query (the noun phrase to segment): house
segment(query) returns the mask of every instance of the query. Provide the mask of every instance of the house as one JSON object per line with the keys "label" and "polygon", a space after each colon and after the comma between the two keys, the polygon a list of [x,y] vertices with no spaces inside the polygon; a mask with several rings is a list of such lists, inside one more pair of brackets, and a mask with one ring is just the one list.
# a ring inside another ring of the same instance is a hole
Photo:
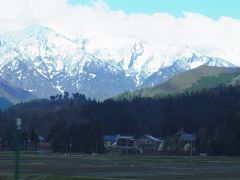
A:
{"label": "house", "polygon": [[125,136],[117,135],[116,138],[116,146],[124,148],[128,147],[127,148],[135,147],[134,146],[134,144],[135,140],[133,136]]}
{"label": "house", "polygon": [[116,138],[116,145],[114,147],[114,151],[117,152],[118,152],[124,155],[133,154],[139,154],[139,147],[138,149],[135,145],[135,138],[132,136],[125,136],[117,135]]}
{"label": "house", "polygon": [[107,149],[111,147],[115,144],[116,144],[116,136],[112,135],[105,135],[104,138],[104,145],[106,149],[107,147]]}
{"label": "house", "polygon": [[37,145],[37,149],[40,155],[41,154],[49,154],[47,153],[51,152],[51,144],[48,142],[47,141],[43,136],[38,136],[38,139],[39,141]]}
{"label": "house", "polygon": [[38,141],[41,142],[45,142],[46,141],[44,137],[42,136],[38,136]]}
{"label": "house", "polygon": [[196,136],[195,134],[187,133],[184,131],[182,130],[177,133],[176,134],[178,138],[178,146],[181,151],[187,152],[195,149],[194,147],[194,143],[196,140]]}
{"label": "house", "polygon": [[159,145],[164,141],[160,139],[152,136],[150,135],[145,135],[142,137],[137,139],[135,143],[136,146],[140,149],[142,153],[152,153],[157,151],[159,147]]}

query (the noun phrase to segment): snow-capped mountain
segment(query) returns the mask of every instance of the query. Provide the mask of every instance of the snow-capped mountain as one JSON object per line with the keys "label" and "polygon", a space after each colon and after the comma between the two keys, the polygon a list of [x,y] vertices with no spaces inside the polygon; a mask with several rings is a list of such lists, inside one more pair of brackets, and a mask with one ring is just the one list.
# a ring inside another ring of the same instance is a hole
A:
{"label": "snow-capped mountain", "polygon": [[45,97],[66,91],[71,93],[76,92],[83,93],[90,97],[98,99],[104,99],[126,91],[130,91],[145,87],[149,87],[160,84],[164,82],[176,74],[203,65],[226,67],[233,67],[234,65],[222,59],[204,56],[189,47],[170,47],[150,44],[147,42],[132,38],[120,37],[112,37],[108,35],[98,35],[83,37],[72,40],[46,27],[36,25],[20,31],[14,32],[7,32],[0,35],[0,74],[1,78],[16,86],[28,91],[39,97]]}

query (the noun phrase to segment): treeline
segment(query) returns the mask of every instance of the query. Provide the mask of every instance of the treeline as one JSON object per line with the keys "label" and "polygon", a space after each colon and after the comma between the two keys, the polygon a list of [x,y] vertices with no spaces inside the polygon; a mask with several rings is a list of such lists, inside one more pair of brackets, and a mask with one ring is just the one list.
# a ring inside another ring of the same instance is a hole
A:
{"label": "treeline", "polygon": [[66,93],[63,95],[52,96],[49,100],[40,100],[16,105],[1,113],[0,122],[0,137],[4,138],[14,133],[15,118],[20,117],[23,119],[23,130],[29,133],[33,127],[37,134],[47,137],[52,144],[54,151],[59,151],[64,152],[67,145],[72,144],[72,148],[74,152],[83,152],[87,153],[94,152],[104,152],[102,138],[104,134],[112,134],[133,135],[138,137],[144,134],[150,134],[158,137],[167,138],[174,136],[176,132],[183,128],[186,132],[197,134],[197,140],[195,144],[198,152],[206,152],[213,155],[240,155],[240,86],[230,87],[219,86],[218,88],[174,96],[170,96],[158,99],[142,98],[136,98],[130,101],[124,100],[119,101],[109,100],[102,102],[86,99],[84,95],[76,94],[70,95]]}
{"label": "treeline", "polygon": [[28,142],[34,148],[30,148],[35,151],[39,142],[38,136],[42,136],[47,139],[47,141],[51,142],[52,150],[56,152],[69,152],[94,153],[104,153],[103,140],[103,136],[102,126],[99,122],[90,120],[82,115],[82,110],[85,105],[89,103],[96,103],[96,101],[87,100],[85,96],[78,93],[70,95],[66,92],[62,95],[51,96],[50,99],[37,100],[27,103],[22,103],[12,107],[0,113],[0,145],[5,146],[1,149],[7,148],[11,150],[15,148],[15,119],[20,117],[22,119],[21,142],[21,147],[23,150]]}

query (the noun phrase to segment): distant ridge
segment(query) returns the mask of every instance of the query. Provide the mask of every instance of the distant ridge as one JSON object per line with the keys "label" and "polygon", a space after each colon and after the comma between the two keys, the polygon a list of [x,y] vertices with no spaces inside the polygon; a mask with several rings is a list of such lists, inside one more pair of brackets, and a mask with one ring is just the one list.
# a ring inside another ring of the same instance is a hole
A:
{"label": "distant ridge", "polygon": [[14,104],[20,102],[28,101],[35,98],[37,97],[33,95],[29,92],[17,87],[15,87],[11,85],[5,81],[1,79],[0,80],[0,96],[1,100],[3,103]]}
{"label": "distant ridge", "polygon": [[189,91],[189,92],[203,90],[201,89],[213,88],[220,85],[224,85],[233,84],[233,86],[239,77],[240,80],[240,68],[237,67],[233,68],[218,67],[204,66],[200,66],[200,67],[181,73],[180,74],[175,76],[161,85],[150,88],[143,89],[131,92],[126,92],[117,96],[116,99],[131,99],[137,97],[161,97],[167,95],[173,95]]}
{"label": "distant ridge", "polygon": [[0,109],[3,110],[4,110],[12,105],[12,103],[10,101],[3,97],[0,97]]}

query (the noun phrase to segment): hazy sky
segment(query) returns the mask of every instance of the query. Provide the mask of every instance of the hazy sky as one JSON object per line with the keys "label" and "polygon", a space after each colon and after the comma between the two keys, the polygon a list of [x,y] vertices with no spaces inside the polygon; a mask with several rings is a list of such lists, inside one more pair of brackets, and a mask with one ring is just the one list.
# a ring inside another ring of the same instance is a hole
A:
{"label": "hazy sky", "polygon": [[22,29],[30,25],[39,24],[47,26],[55,30],[68,36],[72,35],[77,36],[81,35],[98,34],[104,44],[105,34],[116,37],[137,38],[153,44],[162,44],[182,46],[189,46],[209,55],[218,56],[227,59],[234,59],[234,61],[239,61],[240,53],[240,13],[238,9],[240,6],[240,0],[98,0],[96,1],[84,0],[0,0],[0,32],[16,30]]}

